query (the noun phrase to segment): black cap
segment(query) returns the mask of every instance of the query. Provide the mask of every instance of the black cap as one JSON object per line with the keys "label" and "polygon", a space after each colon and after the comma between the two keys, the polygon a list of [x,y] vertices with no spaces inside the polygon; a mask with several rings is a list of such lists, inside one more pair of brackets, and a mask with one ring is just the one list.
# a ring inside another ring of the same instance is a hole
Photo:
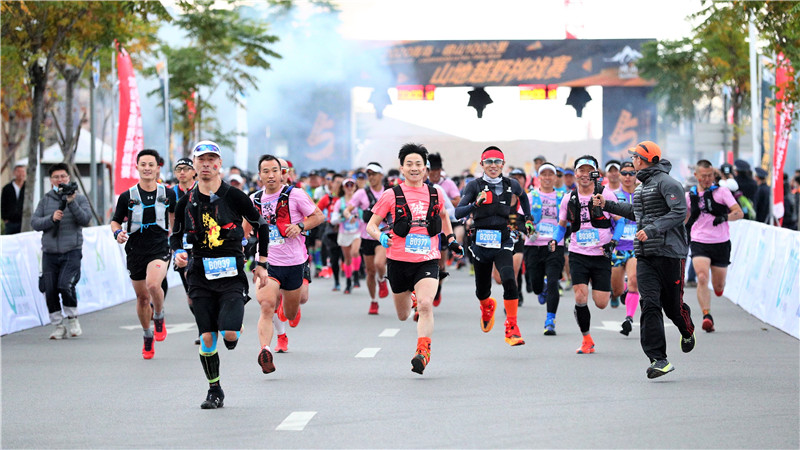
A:
{"label": "black cap", "polygon": [[184,165],[194,169],[192,160],[188,158],[182,158],[178,160],[177,160],[175,165],[174,167],[176,168],[182,165]]}
{"label": "black cap", "polygon": [[512,170],[509,175],[512,176],[521,176],[525,177],[527,175],[526,174],[523,169],[517,168],[516,168]]}
{"label": "black cap", "polygon": [[721,172],[726,175],[730,175],[733,171],[733,167],[731,164],[725,163],[720,166],[720,168]]}
{"label": "black cap", "polygon": [[768,175],[767,171],[760,167],[756,167],[755,169],[755,173],[757,177],[762,179],[766,179]]}
{"label": "black cap", "polygon": [[737,171],[746,172],[751,170],[751,167],[749,163],[743,160],[739,159],[734,162],[734,167],[735,167]]}
{"label": "black cap", "polygon": [[538,160],[542,160],[542,162],[543,162],[547,161],[546,157],[542,155],[538,155],[533,159],[534,161]]}

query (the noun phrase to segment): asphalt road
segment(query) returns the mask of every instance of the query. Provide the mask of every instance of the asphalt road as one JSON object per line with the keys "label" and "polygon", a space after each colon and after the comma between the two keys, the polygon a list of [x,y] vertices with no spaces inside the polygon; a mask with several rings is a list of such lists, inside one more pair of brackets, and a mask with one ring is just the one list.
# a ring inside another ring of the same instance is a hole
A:
{"label": "asphalt road", "polygon": [[[243,337],[234,352],[220,346],[222,383],[226,396],[224,409],[200,410],[207,386],[194,341],[196,329],[179,287],[171,289],[167,302],[168,339],[157,344],[154,360],[141,359],[142,340],[133,302],[81,317],[84,335],[64,341],[49,341],[50,326],[28,330],[2,337],[2,448],[543,448],[800,448],[800,372],[798,340],[754,318],[725,299],[715,299],[712,308],[718,331],[708,334],[698,328],[696,349],[687,355],[680,352],[677,328],[667,327],[669,358],[677,370],[654,381],[645,377],[648,361],[640,349],[638,324],[629,338],[617,332],[625,310],[590,306],[597,354],[576,355],[581,338],[573,316],[573,294],[564,293],[557,320],[557,337],[542,336],[545,309],[529,293],[518,317],[526,345],[512,348],[503,342],[502,311],[492,332],[481,333],[473,280],[464,268],[446,280],[442,305],[435,309],[436,327],[432,342],[432,359],[422,377],[410,371],[416,343],[415,323],[397,321],[391,299],[382,299],[379,316],[369,316],[365,287],[347,296],[331,290],[331,280],[315,279],[299,327],[289,329],[289,353],[275,355],[277,372],[264,376],[257,364],[257,302],[247,304]],[[696,323],[701,321],[693,288],[685,293]],[[493,287],[496,299],[502,296],[501,286]]]}

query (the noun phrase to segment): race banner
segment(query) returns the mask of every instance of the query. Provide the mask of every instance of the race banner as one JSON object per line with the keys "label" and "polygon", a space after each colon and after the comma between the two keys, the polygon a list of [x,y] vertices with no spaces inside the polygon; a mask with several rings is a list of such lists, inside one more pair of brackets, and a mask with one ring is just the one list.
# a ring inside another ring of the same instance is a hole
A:
{"label": "race banner", "polygon": [[784,54],[779,54],[776,66],[776,85],[778,89],[776,93],[775,139],[773,162],[772,184],[773,196],[773,216],[781,221],[784,215],[784,193],[783,172],[790,135],[791,127],[791,119],[794,105],[783,101],[785,93],[785,85],[789,82],[793,72],[790,61],[784,58]]}
{"label": "race banner", "polygon": [[602,159],[604,163],[611,159],[624,160],[629,158],[627,149],[633,147],[639,142],[646,140],[657,141],[656,130],[657,105],[646,97],[652,89],[648,87],[603,87],[603,122]]}
{"label": "race banner", "polygon": [[119,82],[119,115],[115,164],[114,174],[115,178],[114,187],[115,194],[118,195],[127,190],[138,182],[138,173],[136,169],[136,156],[143,148],[143,133],[142,120],[137,86],[134,72],[130,56],[124,48],[118,47],[117,62]]}

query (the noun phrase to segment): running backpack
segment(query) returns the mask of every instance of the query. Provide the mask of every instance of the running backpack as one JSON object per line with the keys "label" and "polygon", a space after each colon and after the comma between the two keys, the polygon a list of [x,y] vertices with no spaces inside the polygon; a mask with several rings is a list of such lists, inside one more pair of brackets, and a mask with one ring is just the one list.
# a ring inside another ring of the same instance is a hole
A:
{"label": "running backpack", "polygon": [[408,235],[412,226],[419,226],[426,227],[429,236],[434,236],[440,233],[442,225],[440,214],[441,206],[438,201],[438,190],[430,185],[426,185],[429,191],[429,205],[425,220],[412,220],[412,214],[408,205],[401,186],[399,185],[392,188],[394,192],[396,201],[394,219],[392,226],[392,230],[397,236],[404,237]]}
{"label": "running backpack", "polygon": [[[289,209],[289,196],[294,187],[290,185],[282,188],[280,195],[276,203],[274,217],[268,221],[271,225],[276,225],[281,236],[286,237],[286,230],[289,225],[292,225],[291,221],[291,217]],[[261,199],[264,193],[263,189],[255,194],[254,199],[255,203],[261,206]],[[264,214],[263,209],[262,209],[260,214]]]}

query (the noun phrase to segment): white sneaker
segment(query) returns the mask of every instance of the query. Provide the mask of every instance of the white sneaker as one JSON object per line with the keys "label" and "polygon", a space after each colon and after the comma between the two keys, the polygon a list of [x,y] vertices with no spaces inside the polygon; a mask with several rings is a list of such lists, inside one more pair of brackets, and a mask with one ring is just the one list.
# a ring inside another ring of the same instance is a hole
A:
{"label": "white sneaker", "polygon": [[56,325],[55,329],[51,335],[50,334],[50,339],[53,340],[58,340],[65,339],[67,336],[67,330],[62,321]]}
{"label": "white sneaker", "polygon": [[82,330],[78,320],[77,317],[76,318],[68,319],[69,334],[73,337],[77,337],[81,335],[82,334]]}

